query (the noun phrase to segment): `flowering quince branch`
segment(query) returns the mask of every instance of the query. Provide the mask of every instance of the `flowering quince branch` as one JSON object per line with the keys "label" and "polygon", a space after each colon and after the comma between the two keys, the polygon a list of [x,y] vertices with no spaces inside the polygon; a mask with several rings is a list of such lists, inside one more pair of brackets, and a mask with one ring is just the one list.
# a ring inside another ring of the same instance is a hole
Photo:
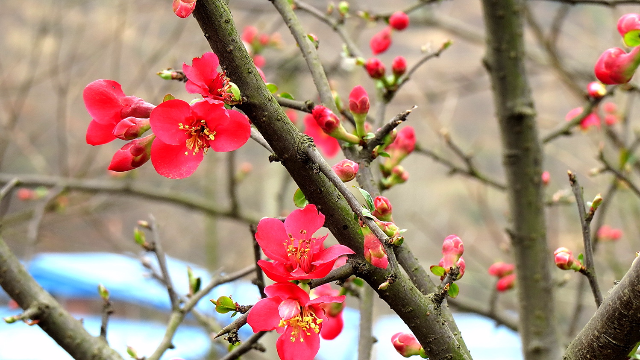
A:
{"label": "flowering quince branch", "polygon": [[301,101],[293,100],[279,96],[276,97],[276,99],[281,106],[300,111],[302,111],[307,113],[311,113],[313,109],[316,105],[312,100],[307,100],[303,102]]}
{"label": "flowering quince branch", "polygon": [[593,249],[591,241],[590,228],[591,218],[602,201],[602,198],[598,195],[594,201],[588,214],[586,213],[583,195],[583,190],[580,186],[576,177],[570,170],[568,172],[569,181],[577,203],[582,230],[585,253],[585,270],[581,271],[588,278],[594,297],[597,307],[601,305],[603,298],[598,284],[593,257]]}
{"label": "flowering quince branch", "polygon": [[173,286],[171,278],[168,271],[165,254],[162,248],[158,226],[156,219],[152,214],[149,214],[149,228],[153,236],[151,241],[147,250],[153,252],[157,258],[160,269],[163,282],[168,292],[173,311],[179,308],[179,301],[178,296]]}
{"label": "flowering quince branch", "polygon": [[590,115],[600,102],[601,102],[602,98],[594,98],[589,101],[583,108],[582,112],[578,115],[569,121],[565,123],[545,136],[542,137],[541,142],[545,144],[561,136],[570,135],[573,128],[580,125],[580,124],[586,117]]}
{"label": "flowering quince branch", "polygon": [[375,137],[367,142],[366,149],[373,154],[374,149],[380,145],[384,143],[385,137],[391,133],[394,129],[405,121],[406,121],[411,112],[418,107],[414,105],[411,109],[406,110],[398,114],[375,133]]}
{"label": "flowering quince branch", "polygon": [[244,341],[237,347],[227,354],[219,360],[233,360],[237,359],[242,355],[252,350],[259,350],[263,352],[267,350],[258,344],[258,340],[268,332],[266,331],[261,331],[254,334]]}

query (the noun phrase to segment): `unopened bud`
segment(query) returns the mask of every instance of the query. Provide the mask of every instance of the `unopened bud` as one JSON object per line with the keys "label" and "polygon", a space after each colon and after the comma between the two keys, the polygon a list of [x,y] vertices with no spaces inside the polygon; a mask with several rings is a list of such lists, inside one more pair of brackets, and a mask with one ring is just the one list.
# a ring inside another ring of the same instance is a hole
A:
{"label": "unopened bud", "polygon": [[98,292],[100,296],[105,302],[109,301],[109,292],[104,285],[100,284],[98,286]]}
{"label": "unopened bud", "polygon": [[398,56],[393,60],[392,65],[392,72],[396,78],[397,78],[405,74],[407,66],[406,59],[402,56]]}
{"label": "unopened bud", "polygon": [[490,266],[488,270],[489,274],[498,278],[502,278],[508,275],[512,274],[515,269],[515,265],[513,264],[501,262],[496,262]]}
{"label": "unopened bud", "polygon": [[594,213],[601,204],[602,204],[603,200],[601,194],[597,194],[593,201],[592,202],[590,208],[590,213]]}
{"label": "unopened bud", "polygon": [[146,163],[150,158],[151,145],[156,136],[152,134],[146,137],[132,140],[115,153],[109,166],[109,170],[120,172],[128,171],[139,167]]}
{"label": "unopened bud", "polygon": [[355,162],[348,159],[342,160],[332,167],[333,170],[343,182],[347,182],[352,180],[355,178],[359,168],[359,164]]}
{"label": "unopened bud", "polygon": [[131,346],[127,346],[127,353],[130,357],[134,359],[138,359],[138,355],[136,350],[132,347]]}
{"label": "unopened bud", "polygon": [[407,14],[401,11],[397,11],[390,16],[389,20],[389,24],[392,28],[396,30],[401,31],[407,28],[409,24],[409,18]]}
{"label": "unopened bud", "polygon": [[386,71],[384,65],[379,59],[375,58],[371,58],[366,61],[365,65],[364,65],[367,72],[371,78],[376,79],[380,79],[384,77]]}
{"label": "unopened bud", "polygon": [[148,130],[150,129],[150,124],[148,118],[142,118],[128,117],[117,123],[113,131],[113,135],[118,138],[124,140],[132,140],[138,138]]}
{"label": "unopened bud", "polygon": [[606,89],[603,84],[597,81],[593,81],[595,82],[590,82],[587,86],[587,91],[589,96],[595,99],[599,99],[605,96],[607,92]]}
{"label": "unopened bud", "polygon": [[541,176],[541,179],[544,186],[548,185],[550,181],[550,173],[548,171],[544,171]]}
{"label": "unopened bud", "polygon": [[349,10],[349,3],[346,1],[341,1],[338,5],[338,10],[340,14],[340,15],[345,16],[348,14]]}
{"label": "unopened bud", "polygon": [[390,202],[387,197],[381,196],[377,196],[374,200],[374,209],[373,215],[380,220],[387,221],[393,221],[392,216],[392,206]]}
{"label": "unopened bud", "polygon": [[554,253],[554,261],[557,267],[563,270],[569,270],[580,271],[582,268],[582,264],[578,260],[573,257],[572,252],[568,249],[564,247],[559,247]]}
{"label": "unopened bud", "polygon": [[146,241],[146,237],[145,232],[136,227],[135,229],[134,227],[134,239],[137,245],[144,246],[148,243]]}
{"label": "unopened bud", "polygon": [[503,277],[498,280],[496,284],[496,290],[499,292],[504,292],[511,289],[515,286],[516,279],[516,275],[515,274],[511,274]]}
{"label": "unopened bud", "polygon": [[314,34],[311,33],[307,34],[308,39],[309,39],[316,49],[318,49],[319,45],[319,40],[317,36]]}
{"label": "unopened bud", "polygon": [[410,357],[416,355],[420,355],[424,352],[421,345],[416,338],[412,334],[399,332],[393,335],[391,338],[392,343],[397,352],[404,357]]}
{"label": "unopened bud", "polygon": [[388,265],[388,258],[385,250],[383,245],[380,241],[367,227],[362,228],[364,235],[364,255],[366,260],[374,266],[384,269],[386,269]]}

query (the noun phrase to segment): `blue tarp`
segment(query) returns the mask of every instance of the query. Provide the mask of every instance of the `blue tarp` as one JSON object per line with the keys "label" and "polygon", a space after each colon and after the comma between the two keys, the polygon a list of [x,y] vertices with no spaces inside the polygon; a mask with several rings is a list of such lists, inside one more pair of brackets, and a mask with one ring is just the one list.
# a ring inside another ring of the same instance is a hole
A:
{"label": "blue tarp", "polygon": [[[171,310],[166,289],[148,275],[149,271],[142,266],[139,259],[129,256],[106,253],[49,253],[36,256],[29,265],[29,271],[45,290],[61,298],[99,299],[97,292],[97,284],[101,283],[110,291],[112,302],[126,302],[166,311]],[[456,321],[475,360],[522,360],[519,336],[505,327],[496,327],[492,320],[473,314],[454,314]],[[8,325],[0,322],[0,359],[22,360],[29,359],[66,360],[70,357],[36,326],[30,327],[23,324]],[[132,345],[143,354],[150,354],[159,343],[164,333],[165,324],[112,318],[109,325],[109,342],[115,348],[123,353],[127,345]],[[359,312],[346,307],[344,315],[345,328],[339,337],[329,342],[324,340],[317,358],[325,360],[356,360]],[[164,358],[182,357],[186,359],[199,359],[208,351],[210,344],[208,336],[200,329],[182,325],[176,337],[176,349]],[[374,328],[374,335],[379,341],[373,346],[377,359],[405,359],[393,350],[389,337],[399,331],[409,332],[406,326],[396,315],[377,318]],[[260,298],[256,287],[246,281],[236,281],[216,288],[207,298],[216,298],[223,295],[233,295],[233,299],[242,304],[253,304]],[[204,285],[210,281],[209,273],[203,268],[169,257],[167,261],[174,286],[179,294],[188,292],[187,265],[192,268],[196,276],[202,277]],[[197,308],[207,314],[214,315],[223,326],[231,321],[230,316],[215,313],[210,302],[202,300]],[[93,335],[99,332],[100,320],[97,316],[83,316],[85,326]],[[18,312],[0,308],[0,317],[13,315]],[[34,352],[32,357],[19,357],[20,351],[26,349]],[[251,329],[246,325],[239,334],[244,338],[251,334]],[[157,261],[149,256],[148,261],[157,269]]]}

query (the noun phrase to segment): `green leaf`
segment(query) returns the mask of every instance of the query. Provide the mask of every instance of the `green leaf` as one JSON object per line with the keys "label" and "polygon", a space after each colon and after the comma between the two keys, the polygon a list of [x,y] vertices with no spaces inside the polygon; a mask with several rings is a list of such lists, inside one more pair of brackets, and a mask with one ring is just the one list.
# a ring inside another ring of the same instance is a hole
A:
{"label": "green leaf", "polygon": [[232,93],[233,97],[234,100],[239,101],[241,98],[241,93],[238,87],[235,83],[230,82],[230,92]]}
{"label": "green leaf", "polygon": [[362,214],[364,217],[369,219],[374,220],[375,218],[371,213],[370,211],[364,208],[362,210]]}
{"label": "green leaf", "polygon": [[216,306],[215,310],[219,313],[224,314],[234,310],[235,313],[236,308],[235,304],[231,298],[226,296],[222,296],[215,300],[211,299],[211,302],[215,304]]}
{"label": "green leaf", "polygon": [[372,139],[375,138],[375,134],[373,133],[367,133],[364,138],[366,140]]}
{"label": "green leaf", "polygon": [[175,97],[171,94],[166,94],[163,98],[162,102],[164,102],[175,99]]}
{"label": "green leaf", "polygon": [[299,208],[303,208],[307,205],[309,204],[309,203],[302,191],[299,188],[295,191],[293,199],[295,206]]}
{"label": "green leaf", "polygon": [[640,45],[640,30],[633,30],[624,34],[624,42],[627,46],[632,47],[634,47]]}
{"label": "green leaf", "polygon": [[378,156],[380,156],[388,158],[392,157],[389,155],[391,154],[386,153],[388,152],[381,151],[379,153],[378,151]]}
{"label": "green leaf", "polygon": [[353,283],[357,286],[362,287],[364,284],[364,282],[361,278],[357,278],[357,277],[353,279]]}
{"label": "green leaf", "polygon": [[435,265],[433,265],[430,267],[430,271],[435,275],[440,277],[445,275],[445,270],[443,267]]}
{"label": "green leaf", "polygon": [[371,196],[367,191],[361,188],[357,187],[356,188],[360,191],[366,202],[366,208],[371,212],[373,212],[375,210],[373,198]]}
{"label": "green leaf", "polygon": [[292,100],[294,100],[294,98],[290,93],[284,92],[279,95],[280,97]]}
{"label": "green leaf", "polygon": [[273,94],[275,94],[278,90],[278,86],[274,84],[270,83],[267,83],[266,85],[268,90]]}
{"label": "green leaf", "polygon": [[578,256],[577,260],[578,258],[578,262],[579,260],[584,266],[584,264],[583,260],[584,256],[581,252]]}
{"label": "green leaf", "polygon": [[449,287],[448,294],[451,298],[455,298],[458,296],[459,292],[459,288],[457,284],[455,283],[451,283]]}

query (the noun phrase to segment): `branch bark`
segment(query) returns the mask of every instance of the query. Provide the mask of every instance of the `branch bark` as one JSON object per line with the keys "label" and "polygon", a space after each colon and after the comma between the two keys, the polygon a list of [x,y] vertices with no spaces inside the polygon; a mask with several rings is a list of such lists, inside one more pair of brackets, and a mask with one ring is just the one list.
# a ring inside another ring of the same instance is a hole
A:
{"label": "branch bark", "polygon": [[511,0],[482,0],[486,31],[487,51],[484,61],[491,78],[495,105],[502,138],[503,160],[506,174],[511,222],[510,234],[515,256],[518,287],[519,319],[519,328],[526,360],[548,360],[560,358],[560,350],[554,318],[553,288],[549,269],[551,256],[547,248],[541,175],[542,153],[535,120],[535,112],[524,64],[523,13],[523,1]]}

